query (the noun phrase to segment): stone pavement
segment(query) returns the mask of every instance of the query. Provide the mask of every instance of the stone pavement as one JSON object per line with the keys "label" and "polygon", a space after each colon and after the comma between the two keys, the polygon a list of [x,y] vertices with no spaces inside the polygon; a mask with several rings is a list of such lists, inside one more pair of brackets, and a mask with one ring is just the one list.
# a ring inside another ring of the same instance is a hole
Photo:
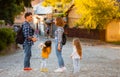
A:
{"label": "stone pavement", "polygon": [[33,70],[28,72],[23,71],[23,50],[21,49],[19,49],[16,53],[0,57],[0,77],[120,77],[120,46],[118,45],[113,45],[104,43],[104,42],[92,40],[87,40],[81,39],[81,43],[83,52],[83,58],[81,61],[81,69],[79,73],[75,75],[72,72],[73,67],[72,64],[72,58],[71,60],[70,55],[72,52],[72,38],[68,38],[67,44],[63,47],[63,57],[65,62],[66,68],[67,66],[67,71],[62,73],[54,73],[54,70],[58,67],[57,58],[55,54],[54,45],[54,41],[55,40],[51,39],[53,42],[52,47],[52,51],[49,58],[47,62],[47,67],[48,65],[49,72],[43,73],[45,72],[40,72],[40,59],[41,61],[40,53],[40,49],[38,49],[38,45],[39,43],[44,41],[46,39],[42,37],[40,37],[40,39],[36,42],[32,48],[32,53],[31,64],[31,68],[32,66]]}

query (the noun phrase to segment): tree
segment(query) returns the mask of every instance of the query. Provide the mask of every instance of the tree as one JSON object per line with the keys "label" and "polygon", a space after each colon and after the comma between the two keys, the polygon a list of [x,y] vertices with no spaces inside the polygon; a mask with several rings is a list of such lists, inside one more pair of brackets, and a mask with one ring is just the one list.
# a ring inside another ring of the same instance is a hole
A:
{"label": "tree", "polygon": [[6,24],[7,23],[13,24],[14,22],[14,20],[15,16],[19,15],[23,10],[24,12],[24,7],[31,7],[31,0],[0,0],[0,10],[1,8],[0,13],[0,20],[5,20]]}
{"label": "tree", "polygon": [[84,25],[86,29],[87,28],[94,28],[103,29],[105,25],[106,24],[113,20],[114,19],[116,19],[120,17],[119,7],[117,2],[115,1],[117,0],[75,0],[75,3],[74,1],[75,6],[77,9],[77,13],[80,14],[81,14],[81,19],[80,17],[79,23],[80,25]]}
{"label": "tree", "polygon": [[54,10],[58,12],[59,13],[65,13],[66,11],[67,10],[68,10],[69,3],[73,0],[44,0],[42,4],[44,5],[42,6],[52,6]]}

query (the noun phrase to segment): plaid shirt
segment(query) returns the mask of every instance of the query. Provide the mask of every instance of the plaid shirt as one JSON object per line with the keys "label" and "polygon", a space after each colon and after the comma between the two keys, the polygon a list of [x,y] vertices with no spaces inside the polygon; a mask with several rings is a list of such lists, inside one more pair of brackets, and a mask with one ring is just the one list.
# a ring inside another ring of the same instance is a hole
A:
{"label": "plaid shirt", "polygon": [[58,27],[56,31],[55,32],[55,39],[59,40],[58,41],[58,42],[62,42],[62,35],[64,31],[63,27]]}
{"label": "plaid shirt", "polygon": [[33,36],[34,33],[32,28],[29,23],[25,21],[22,25],[23,27],[23,32],[25,39],[24,43],[22,44],[24,45],[28,44],[29,45],[33,45],[33,43],[30,39],[29,41],[28,38],[29,36]]}

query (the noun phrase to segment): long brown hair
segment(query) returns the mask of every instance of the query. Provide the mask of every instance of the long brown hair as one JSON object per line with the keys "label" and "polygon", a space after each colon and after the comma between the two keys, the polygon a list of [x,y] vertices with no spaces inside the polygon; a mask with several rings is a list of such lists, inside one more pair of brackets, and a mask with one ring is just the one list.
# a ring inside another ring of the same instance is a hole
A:
{"label": "long brown hair", "polygon": [[73,40],[73,44],[76,48],[77,52],[80,57],[82,56],[82,50],[79,38],[74,38]]}
{"label": "long brown hair", "polygon": [[62,17],[57,17],[56,20],[56,26],[61,26],[62,28],[65,24],[64,23],[64,19],[63,21]]}

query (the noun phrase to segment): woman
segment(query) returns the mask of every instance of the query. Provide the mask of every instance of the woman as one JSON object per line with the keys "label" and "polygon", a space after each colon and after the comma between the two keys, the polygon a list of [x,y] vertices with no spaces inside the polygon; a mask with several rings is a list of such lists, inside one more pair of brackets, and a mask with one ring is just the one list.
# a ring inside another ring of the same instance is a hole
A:
{"label": "woman", "polygon": [[57,27],[56,31],[55,32],[55,49],[58,60],[59,68],[54,71],[55,72],[62,72],[66,70],[66,67],[64,65],[64,61],[62,55],[62,35],[64,31],[63,26],[64,26],[64,22],[62,18],[61,17],[57,17],[55,20],[55,24]]}

